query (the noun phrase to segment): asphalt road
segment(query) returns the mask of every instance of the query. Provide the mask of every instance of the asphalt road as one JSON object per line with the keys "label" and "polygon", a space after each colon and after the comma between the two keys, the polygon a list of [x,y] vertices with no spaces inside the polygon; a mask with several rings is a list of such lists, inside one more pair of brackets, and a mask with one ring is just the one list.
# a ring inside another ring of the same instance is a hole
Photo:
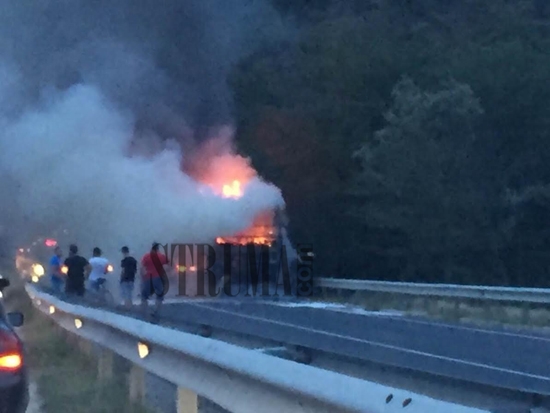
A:
{"label": "asphalt road", "polygon": [[550,338],[525,334],[462,326],[366,312],[361,314],[327,308],[297,306],[287,303],[275,303],[263,300],[248,300],[228,299],[166,304],[161,313],[161,318],[173,322],[192,322],[284,343],[296,345],[373,362],[401,367],[482,384],[541,394],[550,395]]}
{"label": "asphalt road", "polygon": [[451,324],[372,312],[357,313],[332,307],[320,308],[318,304],[293,303],[288,301],[274,302],[268,298],[232,298],[175,300],[178,303],[166,303],[160,315],[160,323],[168,322],[173,326],[193,324],[210,326],[216,329],[259,338],[283,345],[295,345],[341,356],[432,374],[479,384],[550,396],[550,336],[531,334],[527,332],[509,332],[502,329],[493,329]]}

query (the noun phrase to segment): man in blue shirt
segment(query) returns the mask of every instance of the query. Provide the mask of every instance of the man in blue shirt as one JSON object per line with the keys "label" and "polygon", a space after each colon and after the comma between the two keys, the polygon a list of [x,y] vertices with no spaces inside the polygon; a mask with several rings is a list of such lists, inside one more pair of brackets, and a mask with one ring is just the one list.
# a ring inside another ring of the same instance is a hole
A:
{"label": "man in blue shirt", "polygon": [[57,246],[54,251],[54,255],[49,262],[50,269],[49,270],[51,285],[52,289],[56,294],[60,294],[64,283],[62,269],[62,265],[61,260],[62,254],[61,247]]}

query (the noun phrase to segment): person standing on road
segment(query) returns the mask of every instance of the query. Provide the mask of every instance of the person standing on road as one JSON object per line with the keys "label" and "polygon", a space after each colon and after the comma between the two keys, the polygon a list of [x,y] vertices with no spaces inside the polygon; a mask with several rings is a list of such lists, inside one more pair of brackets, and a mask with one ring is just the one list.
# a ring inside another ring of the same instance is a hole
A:
{"label": "person standing on road", "polygon": [[51,287],[55,294],[59,294],[62,292],[63,282],[64,284],[61,261],[62,255],[62,250],[58,245],[54,250],[54,254],[51,258],[49,262],[49,271],[50,277]]}
{"label": "person standing on road", "polygon": [[169,262],[166,256],[158,251],[161,244],[154,242],[150,251],[143,256],[141,260],[141,276],[142,280],[141,297],[141,304],[144,314],[147,312],[148,300],[154,293],[156,295],[155,308],[154,312],[150,315],[157,316],[161,307],[165,291],[164,290],[165,288],[163,278],[166,278]]}
{"label": "person standing on road", "polygon": [[101,284],[107,280],[105,276],[108,272],[109,261],[106,258],[102,257],[102,252],[100,248],[96,247],[93,250],[93,255],[89,262],[91,267],[91,271],[88,280],[89,286],[92,291],[98,292]]}
{"label": "person standing on road", "polygon": [[138,264],[136,259],[130,255],[129,249],[126,245],[121,250],[123,257],[121,262],[121,266],[120,287],[121,297],[125,306],[130,307],[132,306],[132,297],[134,289],[135,278],[137,271]]}
{"label": "person standing on road", "polygon": [[78,248],[76,245],[72,244],[69,249],[69,257],[65,260],[64,264],[67,268],[67,278],[65,286],[65,292],[69,295],[83,296],[85,292],[85,280],[91,272],[91,267],[88,260],[78,254]]}

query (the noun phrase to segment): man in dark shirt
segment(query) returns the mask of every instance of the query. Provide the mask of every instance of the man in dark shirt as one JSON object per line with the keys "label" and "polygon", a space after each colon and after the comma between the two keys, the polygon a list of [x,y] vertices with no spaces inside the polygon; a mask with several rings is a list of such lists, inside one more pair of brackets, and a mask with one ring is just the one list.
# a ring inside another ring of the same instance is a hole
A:
{"label": "man in dark shirt", "polygon": [[121,263],[121,267],[120,288],[121,296],[125,306],[130,307],[132,306],[132,297],[134,288],[135,278],[137,271],[138,264],[135,258],[130,255],[129,248],[125,245],[121,250],[123,257]]}
{"label": "man in dark shirt", "polygon": [[64,262],[64,264],[67,268],[67,278],[65,288],[66,293],[70,295],[74,294],[78,296],[83,296],[85,291],[85,280],[91,272],[91,267],[88,260],[78,254],[78,247],[74,244],[69,247],[69,257]]}

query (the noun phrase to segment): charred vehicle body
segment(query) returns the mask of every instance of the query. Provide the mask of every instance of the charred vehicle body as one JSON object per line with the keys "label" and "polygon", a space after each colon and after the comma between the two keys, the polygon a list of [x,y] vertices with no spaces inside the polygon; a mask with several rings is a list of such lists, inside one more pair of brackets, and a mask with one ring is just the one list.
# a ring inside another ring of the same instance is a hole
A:
{"label": "charred vehicle body", "polygon": [[[208,251],[203,258],[211,261],[203,267],[210,269],[210,274],[200,278],[198,272],[202,272],[203,268],[197,268],[197,263],[202,257],[195,256],[187,267],[181,259],[176,259],[175,267],[179,274],[179,283],[180,295],[233,296],[263,296],[276,294],[280,296],[293,294],[295,286],[295,254],[287,237],[285,229],[287,222],[284,210],[279,209],[259,214],[248,229],[236,234],[218,237],[212,245],[214,254],[207,258]],[[204,280],[203,289],[199,286]],[[285,282],[287,286],[285,292]]]}

